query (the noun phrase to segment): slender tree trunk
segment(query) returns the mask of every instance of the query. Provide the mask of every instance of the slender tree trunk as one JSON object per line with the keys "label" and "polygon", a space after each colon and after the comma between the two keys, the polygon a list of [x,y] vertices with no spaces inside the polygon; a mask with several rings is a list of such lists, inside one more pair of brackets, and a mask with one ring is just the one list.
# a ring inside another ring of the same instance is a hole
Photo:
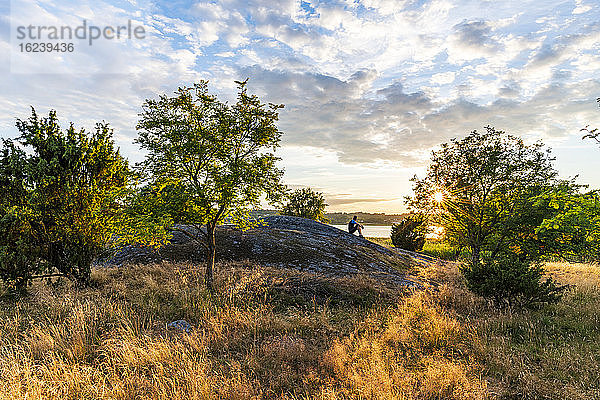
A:
{"label": "slender tree trunk", "polygon": [[475,246],[471,246],[472,254],[472,261],[471,261],[473,265],[477,265],[479,263],[480,255],[480,249],[479,245]]}
{"label": "slender tree trunk", "polygon": [[214,288],[213,287],[213,272],[214,268],[216,251],[215,230],[215,226],[208,223],[207,228],[208,239],[207,237],[208,245],[208,253],[205,276],[205,283],[208,290],[212,292]]}
{"label": "slender tree trunk", "polygon": [[453,260],[455,261],[458,260],[462,252],[462,247],[458,247],[455,251],[453,256]]}

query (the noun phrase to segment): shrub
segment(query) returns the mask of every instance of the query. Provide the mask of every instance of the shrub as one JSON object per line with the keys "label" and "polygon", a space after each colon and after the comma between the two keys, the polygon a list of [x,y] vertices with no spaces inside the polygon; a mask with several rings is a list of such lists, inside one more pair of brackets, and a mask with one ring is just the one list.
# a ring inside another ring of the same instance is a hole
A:
{"label": "shrub", "polygon": [[17,120],[17,127],[21,135],[15,140],[3,140],[0,144],[0,277],[10,287],[22,290],[35,275],[41,273],[59,273],[84,284],[89,280],[91,261],[115,234],[126,238],[125,230],[132,220],[124,214],[125,202],[131,187],[131,177],[126,160],[121,157],[112,139],[112,132],[106,123],[98,124],[92,133],[76,130],[72,124],[64,132],[59,126],[55,111],[50,111],[48,118],[39,118],[33,109],[32,115],[27,121]]}
{"label": "shrub", "polygon": [[1,213],[0,220],[0,231],[2,234],[0,237],[0,278],[8,287],[12,291],[22,291],[28,282],[35,274],[39,274],[44,268],[45,264],[40,257],[40,246],[36,243],[27,223],[14,212],[10,212]]}
{"label": "shrub", "polygon": [[494,304],[499,307],[508,306],[531,306],[542,303],[554,303],[559,301],[566,286],[560,286],[551,277],[543,280],[544,270],[539,262],[523,261],[513,255],[506,254],[474,264],[471,263],[461,269],[469,289],[485,298],[493,300]]}
{"label": "shrub", "polygon": [[397,224],[392,224],[391,235],[391,239],[394,246],[400,248],[411,251],[418,251],[422,250],[425,240],[425,236],[427,229],[427,221],[424,215],[420,214],[411,214]]}

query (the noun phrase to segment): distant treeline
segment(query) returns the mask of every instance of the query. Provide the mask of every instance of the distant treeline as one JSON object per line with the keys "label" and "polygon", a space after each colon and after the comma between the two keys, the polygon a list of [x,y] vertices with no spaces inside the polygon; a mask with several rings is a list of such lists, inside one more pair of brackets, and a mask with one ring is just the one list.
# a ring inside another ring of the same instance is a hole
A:
{"label": "distant treeline", "polygon": [[[390,225],[398,222],[404,218],[407,214],[395,214],[373,213],[359,212],[351,213],[335,212],[333,213],[325,213],[325,218],[329,219],[329,223],[338,225],[348,223],[351,218],[355,215],[358,216],[358,221],[365,224],[380,225]],[[277,215],[279,211],[273,210],[256,210],[252,212],[252,216],[258,218],[273,215]]]}

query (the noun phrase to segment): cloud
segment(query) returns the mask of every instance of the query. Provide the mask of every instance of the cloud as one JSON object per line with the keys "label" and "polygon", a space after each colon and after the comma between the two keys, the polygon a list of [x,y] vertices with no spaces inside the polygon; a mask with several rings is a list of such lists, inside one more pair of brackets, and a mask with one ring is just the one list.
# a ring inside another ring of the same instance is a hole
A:
{"label": "cloud", "polygon": [[[252,77],[250,87],[269,94],[269,100],[287,103],[287,108],[281,113],[281,127],[285,131],[284,144],[297,146],[304,145],[334,151],[343,163],[372,163],[379,160],[399,162],[407,166],[419,165],[427,155],[429,149],[453,137],[464,136],[474,129],[482,129],[487,123],[521,136],[554,139],[571,135],[581,127],[573,122],[573,113],[581,104],[582,99],[565,98],[565,93],[575,93],[586,87],[587,101],[593,101],[594,88],[600,89],[599,81],[591,80],[575,84],[555,83],[541,87],[536,95],[525,100],[519,98],[520,87],[515,81],[497,89],[497,99],[489,104],[478,104],[461,97],[449,103],[441,104],[422,92],[408,92],[399,81],[376,91],[358,91],[356,76],[365,76],[367,72],[359,72],[344,80],[317,74],[265,70],[255,66],[243,70],[243,75]],[[598,120],[593,111],[579,112],[579,119]]]}
{"label": "cloud", "polygon": [[326,203],[331,207],[361,203],[376,203],[388,201],[393,200],[397,200],[395,199],[373,198],[364,198],[346,197],[342,197],[338,195],[331,195],[326,197]]}
{"label": "cloud", "polygon": [[461,64],[466,61],[493,56],[502,51],[504,46],[492,34],[492,25],[487,21],[482,20],[468,21],[465,20],[453,27],[454,33],[448,38],[448,51],[449,61],[454,64]]}
{"label": "cloud", "polygon": [[[404,159],[408,162],[416,161],[414,150],[430,143],[419,127],[419,114],[432,108],[431,100],[422,93],[405,93],[399,82],[367,95],[365,99],[359,86],[374,72],[359,71],[346,80],[311,73],[296,73],[265,70],[257,66],[243,69],[240,75],[252,77],[250,88],[257,88],[262,92],[268,94],[268,100],[279,103],[287,103],[286,109],[282,110],[281,125],[285,132],[284,143],[289,145],[308,145],[336,152],[342,161],[348,163],[374,162],[378,160]],[[410,150],[399,146],[409,137],[412,142]],[[368,95],[375,95],[375,99],[368,98]]]}
{"label": "cloud", "polygon": [[581,0],[576,0],[576,6],[573,10],[572,12],[574,15],[581,14],[585,13],[591,10],[592,10],[592,6],[583,4],[583,1]]}
{"label": "cloud", "polygon": [[432,83],[440,85],[448,84],[453,82],[455,78],[456,73],[452,71],[448,71],[448,72],[437,73],[437,74],[432,75],[431,80]]}
{"label": "cloud", "polygon": [[[600,91],[600,29],[598,8],[588,1],[546,3],[524,0],[516,7],[514,2],[456,1],[332,0],[328,2],[284,0],[276,4],[266,0],[189,1],[164,3],[145,0],[117,3],[101,0],[92,3],[21,0],[24,12],[0,16],[0,54],[3,94],[0,100],[0,136],[14,135],[14,117],[26,117],[30,103],[43,111],[55,107],[63,120],[90,127],[94,122],[105,119],[115,126],[119,143],[126,155],[135,160],[141,156],[132,143],[141,102],[203,78],[211,80],[211,88],[223,99],[234,100],[236,79],[250,78],[250,89],[265,100],[287,104],[280,117],[284,147],[327,154],[327,167],[310,169],[310,174],[298,173],[309,168],[301,162],[292,163],[288,172],[295,180],[332,179],[326,190],[335,198],[334,181],[358,168],[373,168],[369,172],[389,174],[397,169],[423,167],[431,149],[441,143],[489,124],[532,140],[539,138],[555,143],[580,134],[578,129],[585,125],[600,126],[600,113],[593,102]],[[130,18],[144,25],[148,32],[148,40],[117,46],[105,42],[69,57],[56,57],[48,63],[31,64],[60,69],[58,74],[17,74],[10,71],[11,44],[9,22],[37,18],[49,22],[80,23],[84,17],[97,24],[121,22]],[[355,193],[357,199],[399,197],[394,193]],[[350,166],[335,173],[333,166]]]}

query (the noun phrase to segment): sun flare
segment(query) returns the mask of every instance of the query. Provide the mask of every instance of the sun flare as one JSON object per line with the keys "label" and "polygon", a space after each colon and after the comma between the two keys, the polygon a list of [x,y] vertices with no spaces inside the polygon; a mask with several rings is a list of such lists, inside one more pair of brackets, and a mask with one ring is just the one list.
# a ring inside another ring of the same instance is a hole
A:
{"label": "sun flare", "polygon": [[433,198],[436,202],[440,203],[443,202],[444,198],[444,193],[440,191],[438,191],[433,194]]}

